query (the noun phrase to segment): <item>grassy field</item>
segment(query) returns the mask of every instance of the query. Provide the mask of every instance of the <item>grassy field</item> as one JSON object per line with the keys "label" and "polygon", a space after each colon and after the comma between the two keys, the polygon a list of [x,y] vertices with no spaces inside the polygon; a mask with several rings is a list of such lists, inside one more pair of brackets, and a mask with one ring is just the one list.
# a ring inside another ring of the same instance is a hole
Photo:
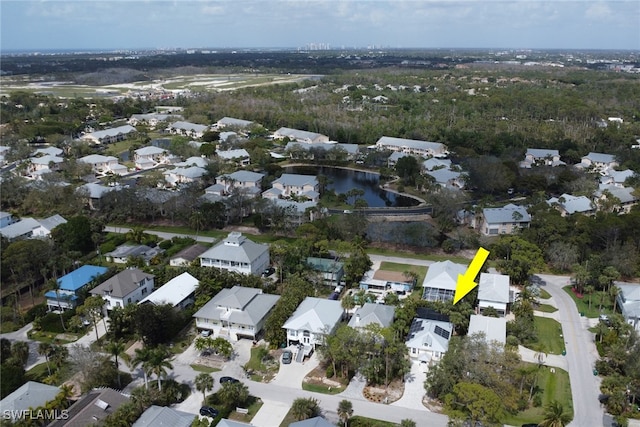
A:
{"label": "grassy field", "polygon": [[317,384],[305,383],[303,380],[302,385],[303,390],[313,392],[332,395],[337,394],[345,390],[344,386],[335,387]]}
{"label": "grassy field", "polygon": [[536,342],[526,346],[536,351],[537,350],[543,351],[549,354],[553,354],[560,355],[565,348],[563,336],[561,336],[562,332],[560,323],[553,319],[545,318],[536,316],[534,319],[534,323],[538,339]]}
{"label": "grassy field", "polygon": [[551,305],[547,304],[540,304],[537,308],[536,306],[536,311],[539,311],[548,313],[552,313],[557,311],[559,310],[555,307]]}
{"label": "grassy field", "polygon": [[542,289],[540,289],[539,294],[539,298],[542,299],[550,299],[551,297],[551,296],[546,290]]}
{"label": "grassy field", "polygon": [[195,371],[203,373],[210,373],[219,372],[221,369],[206,366],[197,364],[190,364],[191,368]]}
{"label": "grassy field", "polygon": [[[577,308],[580,313],[584,313],[585,316],[589,318],[597,318],[601,313],[610,314],[613,312],[613,303],[610,297],[604,292],[594,292],[592,296],[585,295],[581,298],[579,298],[575,295],[570,286],[567,286],[563,288],[572,298],[576,304]],[[602,298],[602,311],[599,310],[601,298]],[[591,296],[591,308],[589,308],[589,299]]]}
{"label": "grassy field", "polygon": [[567,372],[558,368],[554,368],[555,373],[551,373],[551,368],[547,367],[541,367],[538,375],[537,384],[542,394],[542,405],[539,407],[533,407],[526,410],[515,415],[511,415],[502,420],[505,424],[517,426],[527,423],[536,423],[541,422],[544,416],[544,407],[552,401],[556,400],[561,403],[564,408],[565,412],[569,412],[573,417],[573,411],[571,394],[569,376]]}

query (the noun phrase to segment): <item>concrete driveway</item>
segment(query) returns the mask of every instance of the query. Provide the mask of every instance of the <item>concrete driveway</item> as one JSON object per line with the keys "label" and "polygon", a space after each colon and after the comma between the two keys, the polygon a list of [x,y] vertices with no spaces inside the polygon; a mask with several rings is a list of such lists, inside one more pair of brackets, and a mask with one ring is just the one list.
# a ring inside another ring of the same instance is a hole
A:
{"label": "concrete driveway", "polygon": [[416,409],[419,410],[427,410],[427,408],[421,403],[426,392],[424,387],[424,383],[426,379],[426,374],[423,370],[419,361],[412,361],[411,369],[410,373],[405,376],[405,387],[404,392],[401,398],[390,405],[393,406]]}
{"label": "concrete driveway", "polygon": [[[291,363],[286,365],[281,363],[278,372],[270,383],[271,384],[300,389],[302,388],[302,382],[306,375],[319,365],[319,360],[315,351],[311,356],[302,363],[298,363],[294,359]],[[297,349],[289,348],[295,356]]]}

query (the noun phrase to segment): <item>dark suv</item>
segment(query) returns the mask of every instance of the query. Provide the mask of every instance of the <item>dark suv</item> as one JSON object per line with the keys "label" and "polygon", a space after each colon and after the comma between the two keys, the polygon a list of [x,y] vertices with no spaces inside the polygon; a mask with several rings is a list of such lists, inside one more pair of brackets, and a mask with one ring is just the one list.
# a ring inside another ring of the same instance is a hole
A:
{"label": "dark suv", "polygon": [[288,350],[284,350],[283,354],[282,355],[282,363],[285,364],[289,364],[292,362],[292,358],[293,356],[292,351]]}
{"label": "dark suv", "polygon": [[228,376],[224,376],[219,379],[220,384],[229,383],[238,383],[239,381],[238,379]]}
{"label": "dark suv", "polygon": [[205,416],[209,417],[214,418],[218,416],[219,412],[218,410],[209,406],[204,406],[200,408],[199,412],[201,416]]}

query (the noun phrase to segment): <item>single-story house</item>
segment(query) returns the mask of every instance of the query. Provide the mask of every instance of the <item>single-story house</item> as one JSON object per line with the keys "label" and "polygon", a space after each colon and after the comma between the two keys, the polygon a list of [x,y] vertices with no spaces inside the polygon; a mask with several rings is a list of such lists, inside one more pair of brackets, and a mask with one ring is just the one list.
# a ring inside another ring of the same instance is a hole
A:
{"label": "single-story house", "polygon": [[205,125],[196,124],[184,121],[178,121],[173,123],[167,127],[166,131],[172,134],[176,134],[186,136],[193,138],[201,138],[205,132],[209,127]]}
{"label": "single-story house", "polygon": [[268,245],[264,245],[256,243],[248,239],[239,232],[231,232],[225,239],[203,253],[199,257],[201,266],[218,268],[243,274],[251,274],[260,275],[268,266],[270,261]]}
{"label": "single-story house", "polygon": [[28,381],[17,389],[3,398],[0,402],[0,407],[2,410],[2,415],[3,419],[13,422],[20,420],[27,410],[45,406],[47,402],[53,401],[60,392],[60,388],[54,386],[32,381]]}
{"label": "single-story house", "polygon": [[304,143],[310,143],[329,142],[329,137],[318,133],[300,130],[284,127],[282,127],[276,131],[273,135],[273,139],[281,139],[288,138],[291,140]]}
{"label": "single-story house", "polygon": [[246,166],[250,164],[250,154],[244,149],[233,149],[224,151],[216,150],[217,156],[225,161],[230,162],[234,162],[241,166]]}
{"label": "single-story house", "polygon": [[43,148],[39,148],[35,151],[34,155],[37,156],[44,155],[55,156],[59,156],[63,154],[63,150],[59,148],[51,146],[50,146]]}
{"label": "single-story house", "polygon": [[625,320],[638,332],[640,332],[640,283],[635,283],[615,281],[614,284],[621,290],[617,297],[617,301]]}
{"label": "single-story house", "polygon": [[133,427],[190,427],[196,417],[195,414],[179,411],[169,407],[164,407],[153,405],[146,409],[142,414],[138,420],[133,425]]}
{"label": "single-story house", "polygon": [[202,168],[206,168],[206,167],[209,163],[207,159],[202,157],[194,156],[192,156],[181,162],[174,163],[174,166],[179,167],[187,167],[196,166]]}
{"label": "single-story house", "polygon": [[77,269],[63,276],[57,280],[58,289],[46,292],[44,296],[47,300],[48,311],[58,310],[63,311],[69,309],[75,308],[78,298],[77,294],[80,289],[107,272],[107,267],[88,265],[83,265]]}
{"label": "single-story house", "polygon": [[504,317],[497,318],[479,315],[470,315],[470,321],[468,331],[468,336],[478,333],[483,333],[486,341],[490,343],[495,341],[503,345],[506,343],[506,327],[507,319]]}
{"label": "single-story house", "polygon": [[11,213],[3,211],[0,211],[0,228],[3,228],[15,222],[16,222],[16,220],[12,215]]}
{"label": "single-story house", "polygon": [[185,266],[189,265],[209,248],[205,246],[200,244],[194,244],[182,250],[172,257],[170,259],[170,265],[175,267],[180,266]]}
{"label": "single-story house", "polygon": [[138,304],[150,303],[157,305],[169,304],[178,309],[182,309],[191,305],[194,301],[195,291],[199,284],[198,279],[185,272],[170,280],[146,297],[141,300]]}
{"label": "single-story house", "polygon": [[500,316],[504,317],[507,313],[510,300],[510,293],[509,276],[507,275],[488,273],[481,273],[478,285],[478,298],[479,302],[478,309],[481,314],[487,307],[492,307],[498,312]]}
{"label": "single-story house", "polygon": [[311,269],[318,272],[322,277],[324,285],[335,286],[340,284],[344,275],[344,263],[331,259],[312,257],[307,257],[306,263]]}
{"label": "single-story house", "polygon": [[317,345],[322,345],[324,340],[324,335],[334,333],[339,324],[343,318],[343,309],[340,301],[311,297],[306,297],[295,311],[284,324],[283,327],[287,332],[287,345],[294,343],[299,344],[300,350],[296,356],[296,360],[301,362],[305,356],[310,354],[311,350]]}
{"label": "single-story house", "polygon": [[638,203],[639,197],[635,195],[635,189],[630,187],[620,187],[613,185],[600,185],[600,188],[594,194],[594,201],[598,208],[598,209],[602,208],[606,201],[612,196],[619,204],[613,208],[620,213],[629,213],[632,207]]}
{"label": "single-story house", "polygon": [[411,154],[416,154],[425,157],[446,157],[448,153],[446,145],[440,143],[416,140],[383,136],[376,142],[375,147],[379,150],[384,150],[399,151]]}
{"label": "single-story house", "polygon": [[278,300],[281,296],[269,294],[264,294],[261,289],[235,286],[230,289],[223,289],[192,316],[196,319],[196,328],[203,330],[210,330],[215,335],[224,337],[236,341],[241,338],[256,340],[263,328],[265,321]]}
{"label": "single-story house", "polygon": [[334,427],[335,425],[324,418],[319,416],[311,418],[305,420],[294,422],[289,424],[289,427]]}
{"label": "single-story house", "polygon": [[107,144],[125,140],[131,135],[136,133],[138,131],[133,126],[129,125],[119,126],[119,127],[102,130],[84,134],[80,139],[89,142],[96,144]]}
{"label": "single-story house", "polygon": [[50,236],[52,230],[58,226],[67,222],[68,221],[61,216],[57,214],[44,219],[38,220],[28,217],[23,218],[19,221],[11,223],[4,227],[0,228],[0,234],[9,240],[13,240],[33,238],[45,238]]}
{"label": "single-story house", "polygon": [[436,262],[430,265],[422,285],[424,289],[422,299],[429,301],[446,301],[453,300],[459,275],[464,275],[467,269],[467,266],[451,262],[447,260],[448,261]]}
{"label": "single-story house", "polygon": [[422,162],[422,169],[425,171],[431,171],[439,169],[450,169],[452,165],[451,159],[443,159],[432,157]]}
{"label": "single-story house", "polygon": [[370,324],[374,324],[384,328],[390,327],[395,317],[395,307],[383,304],[369,303],[365,303],[362,307],[357,308],[353,316],[347,325],[353,328],[363,328]]}
{"label": "single-story house", "polygon": [[49,427],[85,427],[91,425],[102,425],[105,418],[114,413],[118,408],[126,403],[130,400],[128,396],[110,388],[101,388],[92,390],[74,403],[68,410],[67,417],[62,417],[50,424]]}
{"label": "single-story house", "polygon": [[136,268],[130,268],[122,271],[105,281],[90,291],[91,294],[101,296],[105,301],[105,306],[108,311],[116,307],[124,307],[130,304],[135,304],[153,291],[154,287],[154,275],[146,273]]}
{"label": "single-story house", "polygon": [[113,251],[104,254],[108,262],[123,264],[134,258],[141,258],[147,266],[149,265],[152,259],[163,252],[165,251],[158,246],[152,248],[145,245],[136,245],[124,244],[119,246]]}
{"label": "single-story house", "polygon": [[409,352],[409,356],[413,359],[419,360],[421,362],[432,364],[440,360],[448,349],[449,342],[453,331],[453,325],[449,322],[427,319],[423,319],[417,317],[413,319],[406,342]]}
{"label": "single-story house", "polygon": [[581,213],[587,215],[595,214],[596,206],[590,199],[585,196],[575,196],[565,193],[558,197],[553,197],[547,200],[547,204],[554,207],[559,210],[562,216],[570,215],[576,213]]}
{"label": "single-story house", "polygon": [[482,233],[485,235],[512,234],[513,232],[522,228],[528,228],[531,221],[531,216],[524,207],[511,204],[498,208],[484,208],[483,212]]}
{"label": "single-story house", "polygon": [[77,191],[84,194],[86,196],[85,201],[91,210],[96,210],[100,208],[101,199],[109,192],[122,189],[120,186],[107,186],[97,183],[88,183],[78,187]]}

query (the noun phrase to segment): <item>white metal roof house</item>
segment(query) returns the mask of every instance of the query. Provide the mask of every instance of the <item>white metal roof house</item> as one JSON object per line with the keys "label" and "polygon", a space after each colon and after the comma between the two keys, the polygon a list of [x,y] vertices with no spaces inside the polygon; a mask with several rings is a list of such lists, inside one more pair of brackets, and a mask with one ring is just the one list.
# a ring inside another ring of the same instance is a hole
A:
{"label": "white metal roof house", "polygon": [[169,304],[176,308],[182,309],[194,303],[194,299],[195,291],[199,284],[198,279],[185,272],[170,280],[146,297],[141,300],[138,304],[151,303],[155,305]]}
{"label": "white metal roof house", "polygon": [[613,283],[621,290],[617,297],[617,300],[623,316],[627,322],[638,332],[640,332],[640,283],[621,282],[617,281]]}
{"label": "white metal roof house", "polygon": [[384,328],[390,327],[395,317],[395,307],[383,304],[369,303],[365,303],[364,305],[356,310],[348,325],[353,328],[363,328],[370,324],[374,324]]}
{"label": "white metal roof house", "polygon": [[447,260],[448,261],[436,262],[430,265],[422,285],[424,289],[422,299],[429,301],[447,301],[452,300],[455,294],[455,290],[457,285],[458,275],[464,275],[467,269],[467,266],[451,262]]}
{"label": "white metal roof house", "polygon": [[119,127],[102,130],[89,133],[83,135],[80,139],[97,144],[107,144],[116,142],[121,141],[127,139],[131,135],[136,133],[137,131],[133,126],[129,125],[119,126]]}
{"label": "white metal roof house", "polygon": [[261,289],[238,286],[223,289],[210,300],[199,310],[193,316],[196,322],[196,327],[203,330],[211,330],[215,336],[221,336],[236,341],[241,338],[257,339],[267,318],[280,296],[269,294],[264,294]]}
{"label": "white metal roof house", "polygon": [[186,136],[193,138],[201,138],[206,130],[208,129],[208,126],[182,121],[178,121],[174,123],[167,127],[166,131],[170,133],[175,134]]}
{"label": "white metal roof house", "polygon": [[410,357],[426,363],[432,364],[440,360],[448,349],[449,342],[453,331],[453,325],[449,322],[428,319],[414,318],[412,322],[406,342],[409,352]]}
{"label": "white metal roof house", "polygon": [[566,163],[560,160],[560,155],[558,150],[528,148],[525,154],[525,159],[520,164],[520,168],[530,168],[533,166],[551,166],[553,167],[566,165]]}
{"label": "white metal roof house", "polygon": [[152,258],[165,251],[159,247],[152,248],[145,245],[136,245],[124,244],[119,246],[113,251],[104,254],[108,262],[123,264],[127,263],[131,258],[142,258],[146,265],[149,265]]}
{"label": "white metal roof house", "polygon": [[505,316],[507,312],[507,306],[510,301],[509,298],[509,276],[505,275],[489,273],[481,273],[478,285],[478,295],[479,305],[478,307],[481,314],[487,307],[493,307],[501,316]]}
{"label": "white metal roof house", "polygon": [[313,348],[317,345],[322,345],[324,334],[333,334],[343,317],[343,309],[340,301],[310,297],[306,297],[288,320],[284,323],[283,328],[287,330],[287,344],[298,343],[305,350],[299,352],[296,360],[302,361],[303,355],[308,355]]}
{"label": "white metal roof house", "polygon": [[443,169],[435,169],[430,171],[426,171],[425,174],[432,177],[436,183],[445,188],[458,189],[464,188],[466,183],[464,174],[460,172],[449,169],[441,168]]}
{"label": "white metal roof house", "polygon": [[592,167],[595,171],[599,172],[603,172],[609,169],[614,168],[619,165],[614,155],[602,153],[591,152],[587,155],[582,157],[579,167],[583,168],[587,168]]}
{"label": "white metal roof house", "polygon": [[185,167],[196,166],[202,168],[206,168],[206,167],[209,163],[207,159],[202,157],[194,156],[192,156],[183,161],[175,163],[172,163],[177,167]]}
{"label": "white metal roof house", "polygon": [[614,200],[619,202],[619,205],[614,208],[620,213],[629,213],[632,207],[638,203],[639,197],[634,194],[635,192],[634,188],[628,187],[621,187],[614,185],[600,185],[600,188],[594,194],[594,201],[599,209],[603,206],[605,201],[611,197],[615,198]]}
{"label": "white metal roof house", "polygon": [[298,142],[307,143],[328,142],[329,140],[328,136],[313,132],[306,131],[300,130],[284,127],[282,127],[276,131],[273,135],[274,139],[281,139],[288,138]]}
{"label": "white metal roof house", "polygon": [[531,221],[531,216],[524,207],[510,204],[500,208],[483,208],[483,220],[481,228],[483,234],[488,236],[502,234],[511,234],[515,231],[521,228],[528,228]]}
{"label": "white metal roof house", "polygon": [[215,125],[216,129],[222,129],[227,127],[238,128],[246,128],[252,126],[255,122],[246,120],[228,117],[222,117]]}
{"label": "white metal roof house", "polygon": [[229,162],[233,162],[241,166],[246,166],[250,164],[250,154],[246,150],[242,148],[243,149],[234,149],[222,151],[216,150],[217,156],[225,161]]}
{"label": "white metal roof house", "polygon": [[163,172],[163,174],[168,185],[173,186],[177,186],[178,184],[182,184],[194,182],[198,181],[207,173],[206,169],[196,166],[193,166],[184,168],[179,167]]}
{"label": "white metal roof house", "polygon": [[162,148],[153,146],[148,146],[135,150],[134,155],[134,161],[137,169],[148,169],[162,163],[166,163],[168,156],[168,151]]}
{"label": "white metal roof house", "polygon": [[268,245],[258,244],[248,239],[239,232],[231,232],[225,239],[203,253],[199,257],[201,266],[217,268],[236,272],[247,275],[252,274],[259,275],[268,267],[270,259]]}
{"label": "white metal roof house", "polygon": [[553,197],[547,200],[547,204],[554,207],[559,210],[562,216],[570,215],[576,213],[581,213],[587,215],[595,214],[596,206],[590,199],[585,196],[575,196],[565,193],[558,197]]}
{"label": "white metal roof house", "polygon": [[146,273],[141,270],[135,268],[133,269],[125,269],[114,276],[108,279],[90,291],[91,294],[101,296],[105,301],[105,306],[107,310],[111,310],[115,307],[124,307],[130,304],[136,304],[146,296],[152,292],[154,288],[154,275]]}
{"label": "white metal roof house", "polygon": [[311,175],[289,174],[284,173],[279,178],[272,183],[272,191],[263,193],[263,197],[266,193],[267,198],[273,198],[272,195],[277,195],[278,198],[290,198],[293,196],[298,197],[303,196],[308,198],[309,200],[318,202],[319,198],[319,183],[317,177]]}
{"label": "white metal roof house", "polygon": [[144,411],[140,417],[131,427],[170,427],[190,427],[196,417],[195,414],[179,411],[169,407],[164,407],[153,405]]}
{"label": "white metal roof house", "polygon": [[411,154],[415,154],[427,157],[446,157],[448,153],[446,145],[441,143],[399,138],[383,136],[375,144],[376,148],[380,150],[385,149],[395,151],[400,151]]}
{"label": "white metal roof house", "polygon": [[452,165],[451,159],[441,159],[432,157],[422,162],[422,169],[426,171],[432,171],[438,169],[450,169]]}
{"label": "white metal roof house", "polygon": [[53,229],[59,225],[67,222],[68,221],[61,216],[57,214],[44,219],[38,220],[28,217],[22,218],[20,221],[14,222],[4,227],[0,228],[0,234],[9,240],[14,240],[28,238],[43,238],[48,237]]}
{"label": "white metal roof house", "polygon": [[91,154],[78,159],[78,163],[79,162],[85,163],[91,165],[93,172],[99,174],[103,174],[108,172],[112,172],[118,164],[118,159],[113,156],[105,156],[97,154]]}
{"label": "white metal roof house", "polygon": [[497,342],[503,345],[506,343],[506,327],[507,319],[504,317],[497,318],[478,315],[471,315],[468,332],[468,336],[479,333],[484,334],[485,339],[488,343]]}
{"label": "white metal roof house", "polygon": [[229,193],[233,188],[238,187],[242,189],[246,188],[249,189],[256,189],[261,190],[262,181],[265,176],[264,174],[250,171],[241,170],[228,174],[224,174],[216,177],[216,183],[224,186],[224,192]]}

